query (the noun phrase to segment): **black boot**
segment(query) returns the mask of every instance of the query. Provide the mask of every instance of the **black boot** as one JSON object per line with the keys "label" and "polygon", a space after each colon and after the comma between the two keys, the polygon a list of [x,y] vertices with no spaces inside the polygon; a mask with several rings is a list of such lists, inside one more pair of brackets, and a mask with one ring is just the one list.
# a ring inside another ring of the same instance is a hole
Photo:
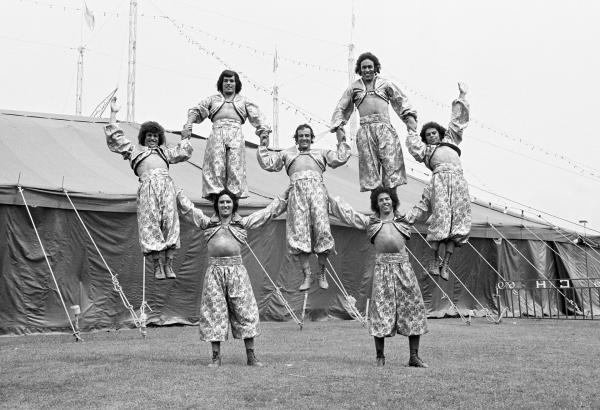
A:
{"label": "black boot", "polygon": [[376,350],[376,367],[381,367],[385,366],[385,357],[384,352],[385,340],[384,338],[374,337],[375,344]]}
{"label": "black boot", "polygon": [[220,342],[212,342],[212,362],[208,364],[209,369],[210,368],[217,368],[221,366],[220,344]]}
{"label": "black boot", "polygon": [[410,356],[408,366],[411,367],[428,368],[429,366],[418,356],[418,352],[420,337],[420,335],[413,335],[409,337],[409,344]]}
{"label": "black boot", "polygon": [[217,368],[221,366],[221,359],[220,352],[214,351],[212,353],[212,362],[208,364],[208,367],[211,368]]}
{"label": "black boot", "polygon": [[247,357],[247,366],[263,367],[265,365],[257,359],[254,352],[254,349],[246,349]]}

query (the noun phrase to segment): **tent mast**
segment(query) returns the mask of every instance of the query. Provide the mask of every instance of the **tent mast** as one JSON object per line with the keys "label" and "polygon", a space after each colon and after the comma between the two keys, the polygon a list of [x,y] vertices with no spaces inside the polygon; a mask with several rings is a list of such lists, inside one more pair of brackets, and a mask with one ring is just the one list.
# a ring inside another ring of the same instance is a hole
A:
{"label": "tent mast", "polygon": [[136,42],[137,26],[137,0],[130,0],[129,29],[129,50],[128,73],[127,100],[127,122],[134,122],[135,100],[135,79],[136,57],[136,50],[137,46]]}
{"label": "tent mast", "polygon": [[[352,0],[351,11],[351,21],[350,42],[348,48],[348,73],[349,85],[351,85],[355,79],[355,75],[354,70],[355,62],[354,49],[355,51],[354,37],[356,16],[355,15],[355,2],[356,1]],[[356,135],[357,131],[357,122],[356,113],[353,113],[349,121],[349,131],[347,135],[348,139],[348,143],[353,147],[355,145],[350,142],[355,140]]]}
{"label": "tent mast", "polygon": [[279,130],[278,132],[279,124],[279,103],[277,69],[278,71],[278,58],[277,47],[275,47],[274,59],[273,64],[273,76],[274,78],[273,89],[273,146],[277,149],[279,146]]}

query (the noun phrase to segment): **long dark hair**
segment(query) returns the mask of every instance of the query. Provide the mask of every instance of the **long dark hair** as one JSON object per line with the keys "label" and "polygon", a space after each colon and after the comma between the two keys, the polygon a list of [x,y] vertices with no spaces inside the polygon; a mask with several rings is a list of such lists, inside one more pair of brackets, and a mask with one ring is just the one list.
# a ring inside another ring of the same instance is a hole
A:
{"label": "long dark hair", "polygon": [[234,77],[235,83],[235,94],[237,94],[241,92],[242,88],[242,83],[238,74],[238,73],[232,70],[224,70],[220,75],[216,85],[217,86],[217,90],[221,93],[223,92],[223,81],[225,77]]}
{"label": "long dark hair", "polygon": [[229,196],[232,201],[233,205],[232,214],[236,214],[238,207],[238,199],[232,192],[227,189],[224,189],[221,191],[213,197],[213,207],[216,213],[216,214],[220,216],[218,208],[218,204],[220,197],[224,196],[225,195]]}
{"label": "long dark hair", "polygon": [[381,65],[379,60],[375,55],[370,52],[366,52],[361,54],[358,58],[356,62],[355,69],[355,73],[359,75],[361,74],[361,65],[362,61],[368,59],[372,61],[374,65],[374,71],[377,75],[378,74],[380,73]]}

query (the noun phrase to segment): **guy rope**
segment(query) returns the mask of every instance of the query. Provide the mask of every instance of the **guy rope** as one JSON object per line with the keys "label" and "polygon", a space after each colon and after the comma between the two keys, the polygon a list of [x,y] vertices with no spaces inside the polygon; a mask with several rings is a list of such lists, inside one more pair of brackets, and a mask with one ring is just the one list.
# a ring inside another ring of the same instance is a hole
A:
{"label": "guy rope", "polygon": [[248,248],[273,286],[274,288],[274,292],[279,298],[281,302],[286,309],[289,313],[292,318],[299,326],[302,331],[303,323],[304,322],[299,320],[299,319],[287,301],[284,297],[279,287],[275,283],[263,265],[258,258],[253,250],[250,246],[247,241],[243,241]]}
{"label": "guy rope", "polygon": [[[145,338],[145,325],[142,329],[142,322],[138,317],[133,307],[125,295],[116,275],[111,270],[84,222],[70,197],[67,190],[63,188],[64,193],[93,245],[110,275],[114,290],[118,293],[124,306],[128,309],[132,317],[134,325],[139,328]],[[144,283],[142,307],[144,306],[145,302],[145,283]],[[141,312],[143,315],[143,310]]]}
{"label": "guy rope", "polygon": [[75,327],[70,317],[69,312],[66,305],[62,295],[51,265],[49,261],[48,256],[43,245],[33,218],[30,211],[24,195],[22,187],[18,185],[18,190],[20,194],[33,227],[35,233],[39,243],[47,265],[55,285],[58,296],[64,309],[71,328],[76,341],[84,341],[80,336],[80,332]]}

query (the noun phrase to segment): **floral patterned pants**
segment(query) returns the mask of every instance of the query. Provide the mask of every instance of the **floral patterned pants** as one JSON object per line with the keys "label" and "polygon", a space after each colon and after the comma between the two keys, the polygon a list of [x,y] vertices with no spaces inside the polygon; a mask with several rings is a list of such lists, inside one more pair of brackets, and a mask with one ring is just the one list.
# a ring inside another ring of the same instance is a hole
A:
{"label": "floral patterned pants", "polygon": [[228,327],[230,324],[233,337],[237,339],[253,338],[259,334],[259,315],[258,308],[247,271],[243,265],[241,256],[234,256],[230,257],[210,257],[204,280],[199,318],[199,331],[201,340],[210,342],[228,340]]}
{"label": "floral patterned pants", "polygon": [[409,261],[406,253],[384,253],[377,255],[374,269],[373,284],[369,314],[370,320],[369,325],[370,335],[377,337],[393,337],[396,333],[406,336],[421,335],[427,332],[426,310],[418,283]]}
{"label": "floral patterned pants", "polygon": [[175,185],[168,173],[168,169],[154,169],[145,172],[140,178],[141,183],[138,189],[137,202],[137,212],[139,239],[142,252],[146,255],[152,252],[162,251],[169,248],[179,248],[180,227],[177,210]]}
{"label": "floral patterned pants", "polygon": [[293,254],[306,253],[327,253],[334,248],[334,242],[331,232],[328,211],[328,196],[322,179],[322,175],[315,171],[308,170],[294,173],[290,178],[292,187],[288,199],[286,232],[289,252]]}
{"label": "floral patterned pants", "polygon": [[361,192],[373,190],[380,186],[391,188],[406,184],[406,174],[401,143],[395,130],[392,126],[387,115],[375,114],[361,117],[360,122],[361,126],[356,137],[359,160],[359,182]]}
{"label": "floral patterned pants", "polygon": [[211,133],[206,144],[203,166],[203,177],[202,194],[204,198],[208,198],[226,188],[239,198],[245,198],[249,195],[246,178],[245,145],[245,141],[242,132],[242,126],[238,121],[227,119],[219,119],[214,122]]}

